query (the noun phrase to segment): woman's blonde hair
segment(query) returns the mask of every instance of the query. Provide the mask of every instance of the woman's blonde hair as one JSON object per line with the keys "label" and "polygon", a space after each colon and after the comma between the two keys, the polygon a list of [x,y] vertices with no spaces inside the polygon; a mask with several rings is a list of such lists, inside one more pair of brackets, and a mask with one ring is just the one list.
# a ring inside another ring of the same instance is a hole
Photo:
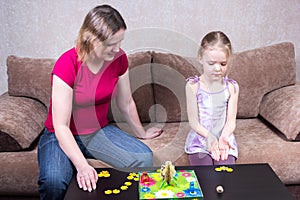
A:
{"label": "woman's blonde hair", "polygon": [[118,31],[122,29],[126,30],[126,25],[124,20],[119,12],[115,9],[108,5],[101,5],[94,8],[87,14],[81,27],[76,42],[76,46],[78,55],[78,59],[83,62],[86,62],[88,56],[94,48],[93,44],[96,40],[103,42]]}

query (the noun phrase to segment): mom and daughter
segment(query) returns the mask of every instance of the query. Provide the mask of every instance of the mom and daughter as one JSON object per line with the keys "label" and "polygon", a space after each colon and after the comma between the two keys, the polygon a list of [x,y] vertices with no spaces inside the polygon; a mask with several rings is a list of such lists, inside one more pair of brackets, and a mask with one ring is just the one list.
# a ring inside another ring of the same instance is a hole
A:
{"label": "mom and daughter", "polygon": [[[132,97],[129,82],[128,61],[125,52],[120,48],[126,29],[126,25],[120,13],[109,5],[102,5],[94,8],[87,14],[81,27],[74,47],[61,55],[54,66],[51,76],[52,91],[48,116],[45,122],[45,129],[40,139],[38,147],[38,157],[40,173],[38,182],[41,199],[62,199],[75,172],[79,187],[88,191],[95,190],[98,177],[95,169],[87,163],[87,158],[99,159],[115,167],[141,167],[153,165],[153,154],[150,148],[138,139],[151,139],[160,135],[163,130],[153,127],[145,131],[141,124],[134,101]],[[237,146],[233,133],[235,126],[239,88],[236,82],[226,77],[232,53],[232,48],[230,40],[222,31],[209,32],[202,40],[198,54],[199,61],[203,66],[203,73],[200,77],[196,76],[187,79],[186,88],[187,110],[191,130],[186,140],[185,150],[189,157],[190,165],[207,165],[234,164],[237,157]],[[120,110],[136,137],[132,136],[116,127],[108,123],[107,115],[110,103],[114,96]]]}

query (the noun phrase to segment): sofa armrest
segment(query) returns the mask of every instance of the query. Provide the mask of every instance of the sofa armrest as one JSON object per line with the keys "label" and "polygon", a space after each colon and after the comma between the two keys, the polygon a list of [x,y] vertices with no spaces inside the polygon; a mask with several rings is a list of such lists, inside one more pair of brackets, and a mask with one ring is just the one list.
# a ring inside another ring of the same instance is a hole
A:
{"label": "sofa armrest", "polygon": [[28,148],[36,139],[44,128],[43,124],[45,120],[47,112],[46,108],[41,102],[29,98],[21,97],[16,97],[10,96],[6,93],[0,96],[0,152],[9,151],[17,151]]}
{"label": "sofa armrest", "polygon": [[283,133],[288,140],[300,140],[300,94],[300,84],[284,87],[273,91],[264,96],[260,105],[260,115],[266,120]]}

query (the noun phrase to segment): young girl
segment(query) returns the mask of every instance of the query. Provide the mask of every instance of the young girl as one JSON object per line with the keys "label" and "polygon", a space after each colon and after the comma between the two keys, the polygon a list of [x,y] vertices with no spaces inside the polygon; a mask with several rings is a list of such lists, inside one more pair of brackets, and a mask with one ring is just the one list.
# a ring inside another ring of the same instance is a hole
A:
{"label": "young girl", "polygon": [[202,40],[198,54],[200,63],[203,65],[203,74],[199,77],[192,77],[187,79],[186,89],[187,109],[189,123],[192,129],[189,133],[186,140],[185,150],[189,157],[190,165],[221,165],[234,164],[238,155],[237,146],[233,132],[236,126],[236,118],[239,89],[238,84],[233,80],[227,78],[227,74],[232,53],[232,47],[229,38],[223,32],[217,31],[208,33]]}

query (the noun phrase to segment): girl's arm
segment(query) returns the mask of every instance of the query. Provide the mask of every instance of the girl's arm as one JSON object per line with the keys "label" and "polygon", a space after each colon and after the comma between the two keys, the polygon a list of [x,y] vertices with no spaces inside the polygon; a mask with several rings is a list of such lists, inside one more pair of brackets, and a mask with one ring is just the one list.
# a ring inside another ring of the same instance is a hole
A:
{"label": "girl's arm", "polygon": [[145,131],[140,121],[138,113],[136,107],[136,105],[132,97],[130,86],[129,78],[129,74],[128,69],[119,79],[117,84],[118,90],[116,96],[116,102],[121,112],[124,116],[126,121],[129,125],[133,131],[137,138],[144,139],[149,139],[154,138],[158,136],[163,132],[159,129],[154,127],[149,129]]}
{"label": "girl's arm", "polygon": [[209,151],[212,153],[212,157],[216,160],[218,161],[220,157],[220,154],[218,146],[218,141],[216,137],[200,124],[199,119],[197,99],[196,95],[197,95],[198,84],[187,82],[185,88],[186,92],[187,112],[189,124],[192,129],[200,135],[206,138],[207,143]]}
{"label": "girl's arm", "polygon": [[198,87],[199,86],[195,83],[186,82],[186,88],[185,86],[186,94],[187,112],[189,124],[192,129],[200,135],[206,138],[209,133],[209,131],[202,126],[199,122],[198,106],[197,102],[197,98],[196,96]]}
{"label": "girl's arm", "polygon": [[53,75],[52,98],[52,107],[53,121],[55,132],[56,137],[61,148],[68,157],[71,160],[78,172],[77,175],[77,180],[79,187],[85,190],[92,191],[92,189],[96,189],[96,183],[98,178],[97,173],[94,168],[90,166],[79,148],[69,127],[70,123],[72,108],[73,92],[72,88],[59,78],[55,75]]}
{"label": "girl's arm", "polygon": [[229,82],[229,87],[230,97],[228,102],[227,113],[226,121],[219,140],[219,147],[221,154],[221,160],[226,160],[228,156],[229,150],[230,148],[234,149],[234,146],[229,142],[229,138],[230,136],[234,131],[236,127],[236,123],[237,107],[238,103],[239,87],[237,83],[234,83],[235,85]]}

